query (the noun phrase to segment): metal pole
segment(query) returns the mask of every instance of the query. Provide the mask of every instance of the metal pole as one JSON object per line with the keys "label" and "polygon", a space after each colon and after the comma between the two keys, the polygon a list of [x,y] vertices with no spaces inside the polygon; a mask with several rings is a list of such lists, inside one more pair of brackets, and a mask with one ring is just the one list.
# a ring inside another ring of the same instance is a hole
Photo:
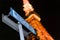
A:
{"label": "metal pole", "polygon": [[19,23],[18,22],[19,32],[20,36],[20,40],[24,40],[24,37],[22,25]]}

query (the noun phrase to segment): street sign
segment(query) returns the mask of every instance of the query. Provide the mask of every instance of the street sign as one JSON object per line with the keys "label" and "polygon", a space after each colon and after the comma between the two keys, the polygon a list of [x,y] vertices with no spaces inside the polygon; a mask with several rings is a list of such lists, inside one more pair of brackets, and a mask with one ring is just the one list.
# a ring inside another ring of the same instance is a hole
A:
{"label": "street sign", "polygon": [[27,23],[21,16],[21,15],[18,14],[14,9],[10,8],[10,15],[12,16],[19,22],[23,25],[34,34],[36,34],[36,30],[35,32],[34,28],[32,28],[32,26]]}

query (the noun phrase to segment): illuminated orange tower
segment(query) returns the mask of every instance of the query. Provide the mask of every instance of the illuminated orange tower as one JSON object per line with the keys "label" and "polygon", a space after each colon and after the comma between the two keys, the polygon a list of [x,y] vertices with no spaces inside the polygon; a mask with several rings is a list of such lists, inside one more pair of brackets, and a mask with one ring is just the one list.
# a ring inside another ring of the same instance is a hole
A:
{"label": "illuminated orange tower", "polygon": [[[29,2],[28,0],[23,0],[23,8],[24,6],[23,10],[25,11],[25,16],[29,16],[26,18],[26,20],[35,30],[36,28],[37,35],[40,39],[38,40],[54,40],[52,37],[43,26],[40,21],[41,21],[41,19],[36,13],[35,11],[34,13],[34,8],[32,6]],[[34,40],[34,38],[31,39]]]}

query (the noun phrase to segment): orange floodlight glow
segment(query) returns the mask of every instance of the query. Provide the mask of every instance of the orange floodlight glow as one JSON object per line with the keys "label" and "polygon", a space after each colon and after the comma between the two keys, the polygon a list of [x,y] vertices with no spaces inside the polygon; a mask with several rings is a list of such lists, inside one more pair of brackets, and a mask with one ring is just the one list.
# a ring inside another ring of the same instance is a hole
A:
{"label": "orange floodlight glow", "polygon": [[26,17],[29,13],[30,12],[34,10],[34,9],[31,4],[30,4],[28,0],[23,0],[23,8],[24,6],[23,10],[24,10],[26,14],[25,15]]}
{"label": "orange floodlight glow", "polygon": [[[33,12],[27,19],[26,17],[26,21],[35,29],[36,29],[37,35],[40,39],[38,40],[54,40],[52,37],[43,26],[40,21],[42,19],[37,15],[35,14],[34,9],[31,4],[30,4],[28,0],[23,0],[23,8],[24,6],[23,10],[25,11],[25,16],[27,16],[31,13],[29,12]],[[32,40],[35,40],[33,37]]]}

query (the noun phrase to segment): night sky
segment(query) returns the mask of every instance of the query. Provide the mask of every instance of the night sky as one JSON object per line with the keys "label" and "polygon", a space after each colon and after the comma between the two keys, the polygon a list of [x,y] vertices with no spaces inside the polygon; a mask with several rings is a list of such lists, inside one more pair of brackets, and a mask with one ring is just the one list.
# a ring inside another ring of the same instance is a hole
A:
{"label": "night sky", "polygon": [[[33,11],[36,11],[40,16],[42,20],[41,21],[44,26],[50,34],[55,40],[60,40],[60,14],[59,16],[60,12],[60,6],[59,5],[60,1],[58,0],[54,1],[56,0],[48,0],[50,1],[46,0],[29,0],[32,5],[33,6],[35,10]],[[22,0],[12,0],[14,1],[10,0],[2,0],[0,1],[1,5],[1,11],[0,12],[5,14],[6,16],[8,14],[10,10],[9,10],[11,6],[14,10],[15,8],[15,12],[16,11],[24,18],[25,18],[23,9],[22,5],[23,6]],[[19,33],[14,30],[5,24],[3,22],[0,30],[1,32],[0,33],[1,35],[0,39],[3,40],[19,40]],[[15,21],[12,17],[9,17],[13,20],[17,23],[16,19]]]}

